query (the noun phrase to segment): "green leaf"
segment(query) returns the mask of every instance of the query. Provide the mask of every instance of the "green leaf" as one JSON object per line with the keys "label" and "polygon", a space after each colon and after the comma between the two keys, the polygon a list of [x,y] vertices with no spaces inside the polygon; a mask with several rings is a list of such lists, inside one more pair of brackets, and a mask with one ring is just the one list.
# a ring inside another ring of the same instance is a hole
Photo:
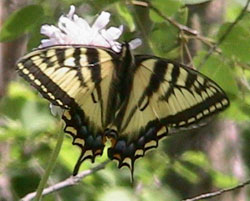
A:
{"label": "green leaf", "polygon": [[182,8],[181,8],[177,11],[179,12],[176,12],[174,16],[174,20],[180,23],[181,24],[185,25],[187,24],[188,16],[188,8],[186,7]]}
{"label": "green leaf", "polygon": [[[233,22],[241,12],[242,10],[242,5],[238,2],[231,1],[226,4],[229,6],[227,6],[225,14],[225,22]],[[244,3],[245,5],[245,2]]]}
{"label": "green leaf", "polygon": [[[242,99],[239,95],[239,97],[232,99],[231,97],[230,102],[231,102],[230,105],[229,109],[228,109],[222,114],[229,118],[236,121],[241,121],[241,122],[245,121],[249,121],[250,113],[250,105],[245,102],[247,100]],[[249,99],[250,99],[249,95],[248,97],[245,97]]]}
{"label": "green leaf", "polygon": [[120,4],[116,4],[117,9],[123,20],[125,20],[125,21],[128,26],[130,31],[134,31],[135,29],[135,24],[133,18],[131,11],[130,13],[127,7],[124,3],[118,3]]}
{"label": "green leaf", "polygon": [[[229,97],[230,101],[230,107],[222,114],[226,117],[234,120],[239,121],[249,120],[250,108],[250,96],[246,95],[243,100],[241,92],[239,90],[238,84],[235,80],[239,77],[237,76],[242,76],[239,71],[238,73],[237,71],[238,67],[234,67],[230,62],[230,64],[224,61],[223,57],[221,57],[218,55],[212,55],[208,60],[202,67],[201,72],[206,75],[214,81],[221,87],[223,88]],[[205,54],[201,53],[194,58],[194,62],[196,65],[199,64]]]}
{"label": "green leaf", "polygon": [[154,43],[153,50],[157,56],[159,56],[166,57],[166,53],[174,49],[178,46],[178,41],[179,37],[178,36],[179,30],[174,27],[170,25],[162,24],[157,24],[156,28],[155,29],[151,34],[151,39],[149,40],[154,41]]}
{"label": "green leaf", "polygon": [[209,166],[208,160],[206,156],[203,152],[197,151],[186,151],[181,157],[182,160],[188,162],[189,162],[202,168],[208,168]]}
{"label": "green leaf", "polygon": [[189,182],[194,184],[195,183],[199,182],[200,179],[197,173],[186,166],[183,163],[176,161],[173,166],[173,170],[182,177],[189,181]]}
{"label": "green leaf", "polygon": [[141,192],[140,194],[141,200],[146,201],[156,201],[154,200],[161,201],[180,201],[181,199],[174,191],[173,189],[169,187],[165,188],[159,188],[159,186],[155,186],[157,185],[153,183],[157,183],[155,181],[155,179],[152,183],[146,186],[146,184],[143,188],[142,194]]}
{"label": "green leaf", "polygon": [[49,114],[48,107],[48,105],[38,104],[37,102],[33,101],[27,101],[22,107],[21,118],[24,128],[25,128],[33,133],[44,131],[46,131],[50,128],[52,128],[54,124],[52,114]]}
{"label": "green leaf", "polygon": [[[219,86],[223,88],[227,94],[233,96],[237,96],[238,92],[238,89],[237,84],[235,78],[235,73],[231,65],[227,63],[220,56],[216,55],[211,55],[204,65],[202,67],[201,72],[206,75],[211,79],[216,82]],[[196,65],[199,64],[205,54],[201,53],[194,58],[194,62]]]}
{"label": "green leaf", "polygon": [[[78,158],[81,153],[81,151],[77,146],[73,146],[72,143],[72,139],[67,136],[66,134],[65,140],[64,140],[62,148],[60,152],[59,158],[60,162],[62,162],[69,171],[72,171],[76,162]],[[89,168],[89,164],[87,161],[80,167],[82,168],[84,167],[85,169]],[[59,132],[64,132],[62,131],[61,131]]]}
{"label": "green leaf", "polygon": [[[222,49],[223,54],[224,54],[229,57],[237,60],[243,62],[250,62],[250,45],[249,41],[250,35],[249,29],[250,31],[250,25],[249,20],[250,22],[250,14],[247,14],[241,22],[234,26],[230,33],[228,33],[226,38],[219,47]],[[225,32],[231,24],[227,23],[222,26],[219,32],[218,38],[219,37],[221,37]]]}
{"label": "green leaf", "polygon": [[129,201],[133,200],[136,201],[138,200],[134,194],[130,191],[124,188],[116,187],[117,188],[108,189],[102,194],[100,196],[98,200],[103,201],[117,200],[122,201]]}
{"label": "green leaf", "polygon": [[[167,0],[169,1],[163,0],[153,0],[152,2],[153,6],[157,8],[165,15],[169,17],[173,16],[179,9],[182,5],[181,1],[177,0]],[[160,23],[161,22],[165,22],[165,20],[161,17],[154,11],[151,8],[150,13],[150,17],[152,20],[152,21]]]}
{"label": "green leaf", "polygon": [[44,15],[43,9],[41,6],[37,5],[31,5],[23,8],[12,13],[4,23],[0,32],[0,42],[4,42],[13,40],[19,37],[26,32],[30,30],[39,22],[40,22]]}
{"label": "green leaf", "polygon": [[238,184],[238,182],[236,178],[232,176],[226,175],[220,172],[216,171],[215,170],[212,174],[213,182],[216,187],[221,188],[226,188],[234,186]]}

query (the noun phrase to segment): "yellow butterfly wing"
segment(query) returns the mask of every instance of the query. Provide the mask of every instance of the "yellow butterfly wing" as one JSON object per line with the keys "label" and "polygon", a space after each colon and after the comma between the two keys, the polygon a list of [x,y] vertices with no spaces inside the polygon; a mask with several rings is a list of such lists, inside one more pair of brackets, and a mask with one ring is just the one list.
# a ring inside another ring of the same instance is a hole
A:
{"label": "yellow butterfly wing", "polygon": [[118,55],[107,49],[83,46],[54,46],[46,48],[38,49],[28,54],[19,60],[17,64],[17,68],[20,75],[39,91],[43,97],[47,99],[55,105],[59,106],[65,109],[62,117],[66,124],[64,131],[68,133],[73,137],[73,144],[78,146],[83,150],[73,173],[76,174],[82,161],[88,158],[94,161],[95,157],[102,154],[105,141],[103,134],[107,124],[109,124],[114,115],[112,114],[113,109],[111,100],[116,101],[108,98],[115,92],[112,84],[114,67],[117,60]]}
{"label": "yellow butterfly wing", "polygon": [[152,56],[138,56],[135,56],[135,67],[133,80],[130,94],[127,102],[122,106],[117,114],[115,122],[111,125],[111,129],[115,130],[118,135],[112,146],[108,151],[109,157],[119,162],[119,167],[127,166],[133,171],[134,161],[138,158],[143,156],[147,150],[158,146],[158,141],[168,133],[168,127],[172,127],[176,128],[190,125],[199,121],[226,108],[229,104],[229,100],[223,90],[214,82],[207,77],[196,71],[177,63],[164,59]]}
{"label": "yellow butterfly wing", "polygon": [[119,161],[119,167],[128,166],[133,174],[134,163],[136,159],[143,156],[147,150],[158,146],[158,141],[168,133],[168,127],[178,128],[198,122],[206,117],[225,109],[229,104],[229,100],[221,88],[214,82],[207,77],[196,71],[177,63],[156,57],[139,55],[133,57],[126,43],[122,49],[121,53],[115,53],[110,49],[82,46],[56,46],[35,50],[24,57],[18,62],[17,67],[20,75],[33,85],[44,97],[54,104],[65,109],[62,117],[66,124],[64,131],[73,136],[73,143],[81,148],[82,152],[74,170],[76,175],[81,163],[88,158],[94,162],[96,156],[102,154],[107,136],[111,139],[112,145],[108,150],[108,157]]}

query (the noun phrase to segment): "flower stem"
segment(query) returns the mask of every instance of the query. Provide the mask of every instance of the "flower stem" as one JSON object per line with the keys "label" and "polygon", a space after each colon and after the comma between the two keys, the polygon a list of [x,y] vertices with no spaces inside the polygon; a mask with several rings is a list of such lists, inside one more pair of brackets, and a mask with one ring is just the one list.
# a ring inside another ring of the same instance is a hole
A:
{"label": "flower stem", "polygon": [[40,201],[42,196],[43,189],[44,189],[47,183],[49,176],[55,165],[56,161],[57,158],[60,152],[61,147],[63,142],[64,136],[64,132],[60,132],[58,135],[57,142],[55,149],[53,151],[52,155],[50,157],[49,162],[46,168],[44,175],[43,175],[41,180],[38,186],[36,193],[35,201]]}

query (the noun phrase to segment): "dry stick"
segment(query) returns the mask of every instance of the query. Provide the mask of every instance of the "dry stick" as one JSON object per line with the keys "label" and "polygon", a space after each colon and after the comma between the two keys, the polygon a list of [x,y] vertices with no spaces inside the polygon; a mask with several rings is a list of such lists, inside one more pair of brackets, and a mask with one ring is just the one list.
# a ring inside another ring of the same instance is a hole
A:
{"label": "dry stick", "polygon": [[[87,176],[88,176],[100,170],[105,168],[105,166],[111,161],[109,160],[106,161],[91,169],[87,170],[81,172],[75,176],[71,176],[68,178],[54,185],[48,187],[44,189],[43,190],[42,194],[43,196],[60,190],[64,188],[78,184],[81,180]],[[29,201],[36,197],[36,192],[33,192],[26,195],[26,196],[21,199],[21,201]]]}
{"label": "dry stick", "polygon": [[234,187],[229,188],[225,189],[224,189],[210,193],[202,194],[200,195],[195,197],[182,200],[183,201],[196,201],[209,198],[213,198],[217,196],[222,195],[224,193],[236,190],[237,189],[239,189],[245,187],[245,186],[250,184],[250,179]]}
{"label": "dry stick", "polygon": [[209,58],[212,54],[218,47],[227,37],[237,23],[242,19],[244,15],[247,10],[250,3],[250,0],[248,0],[245,6],[242,10],[238,17],[236,19],[228,28],[225,32],[220,38],[217,43],[213,46],[204,58],[198,66],[198,68],[199,68],[204,65],[204,64]]}

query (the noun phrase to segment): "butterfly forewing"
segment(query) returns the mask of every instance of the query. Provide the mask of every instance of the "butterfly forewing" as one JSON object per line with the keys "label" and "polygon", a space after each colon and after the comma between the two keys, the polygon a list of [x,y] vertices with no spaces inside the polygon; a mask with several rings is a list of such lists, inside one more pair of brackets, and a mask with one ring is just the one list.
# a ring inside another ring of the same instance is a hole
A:
{"label": "butterfly forewing", "polygon": [[151,75],[149,83],[147,84],[148,88],[143,93],[142,99],[151,99],[155,104],[154,108],[158,116],[157,117],[161,122],[172,127],[178,127],[187,126],[191,124],[196,123],[205,117],[209,116],[226,108],[229,104],[229,100],[224,92],[216,83],[200,73],[185,66],[171,61],[155,57],[143,59],[143,56],[138,56],[139,65],[141,66],[140,72],[146,71],[150,71]]}

